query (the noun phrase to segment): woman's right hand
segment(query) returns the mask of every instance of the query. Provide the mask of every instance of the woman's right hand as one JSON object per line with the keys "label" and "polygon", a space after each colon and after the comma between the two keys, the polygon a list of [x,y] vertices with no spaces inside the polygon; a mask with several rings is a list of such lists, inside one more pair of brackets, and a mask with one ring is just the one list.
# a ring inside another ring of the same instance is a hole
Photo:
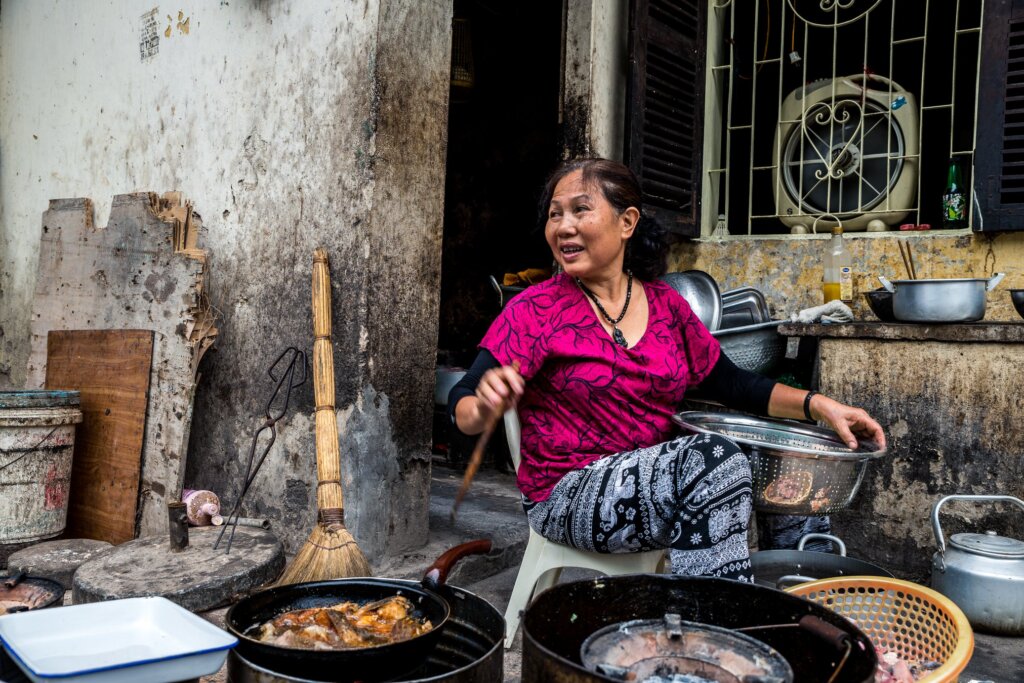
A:
{"label": "woman's right hand", "polygon": [[492,419],[499,417],[509,409],[515,406],[525,389],[525,381],[519,373],[517,364],[493,368],[484,373],[476,389],[476,399],[477,419],[485,423]]}

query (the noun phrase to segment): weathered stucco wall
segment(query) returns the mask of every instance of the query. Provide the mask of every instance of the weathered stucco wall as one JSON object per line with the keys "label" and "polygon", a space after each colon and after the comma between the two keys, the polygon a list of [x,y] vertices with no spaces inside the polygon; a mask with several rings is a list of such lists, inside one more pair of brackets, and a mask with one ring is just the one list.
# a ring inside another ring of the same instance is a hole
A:
{"label": "weathered stucco wall", "polygon": [[[744,286],[756,286],[764,292],[777,317],[784,317],[803,308],[820,304],[823,260],[829,237],[781,237],[774,238],[730,238],[722,241],[707,239],[677,244],[673,248],[670,260],[670,270],[700,269],[712,274],[723,290]],[[1010,301],[1008,288],[1024,288],[1024,234],[1004,234],[989,237],[971,234],[937,231],[910,236],[918,277],[987,277],[996,272],[1007,272],[1007,277],[989,295],[985,320],[1020,320]],[[883,274],[891,279],[906,277],[895,239],[902,233],[891,233],[849,236],[846,242],[852,256],[856,297],[852,307],[859,319],[876,320],[860,293],[881,287],[876,277]]]}
{"label": "weathered stucco wall", "polygon": [[[332,254],[335,360],[348,525],[372,557],[426,540],[429,427],[435,353],[451,16],[451,1],[391,0],[291,3],[257,0],[147,7],[125,0],[73,4],[45,1],[4,4],[0,16],[0,292],[0,385],[24,384],[29,312],[36,270],[41,215],[52,197],[90,196],[97,204],[96,225],[105,225],[112,195],[137,190],[182,190],[204,217],[211,260],[211,298],[222,314],[220,340],[201,368],[186,483],[235,497],[251,437],[271,385],[265,370],[285,346],[311,347],[310,280],[312,249],[323,244]],[[246,513],[270,517],[292,552],[313,524],[315,477],[311,387],[307,384],[288,418],[280,423],[277,443],[247,499]]]}
{"label": "weathered stucco wall", "polygon": [[[904,577],[919,580],[928,577],[930,557],[937,550],[929,518],[931,506],[945,494],[1004,494],[1024,499],[1024,447],[1021,443],[1020,417],[1024,409],[1020,391],[1022,344],[823,339],[820,348],[820,390],[840,400],[863,406],[886,427],[890,447],[886,456],[870,464],[861,490],[851,507],[832,516],[836,532],[847,542],[850,554],[878,564]],[[948,534],[968,530],[979,533],[991,530],[1016,538],[1024,538],[1024,519],[1014,506],[954,502],[943,507],[943,530]]]}

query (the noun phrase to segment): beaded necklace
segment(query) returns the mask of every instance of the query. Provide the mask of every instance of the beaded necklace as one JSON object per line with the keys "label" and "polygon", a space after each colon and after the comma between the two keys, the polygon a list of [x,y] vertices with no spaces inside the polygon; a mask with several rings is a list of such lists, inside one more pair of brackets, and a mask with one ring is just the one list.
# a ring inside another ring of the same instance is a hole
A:
{"label": "beaded necklace", "polygon": [[627,312],[630,303],[633,277],[631,271],[627,271],[628,281],[625,302],[620,315],[614,319],[610,316],[600,302],[596,294],[589,289],[579,278],[576,278],[576,283],[581,289],[594,303],[598,310],[605,319],[612,327],[612,337],[614,342],[623,348],[627,348],[628,344],[624,335],[617,326],[624,318]]}

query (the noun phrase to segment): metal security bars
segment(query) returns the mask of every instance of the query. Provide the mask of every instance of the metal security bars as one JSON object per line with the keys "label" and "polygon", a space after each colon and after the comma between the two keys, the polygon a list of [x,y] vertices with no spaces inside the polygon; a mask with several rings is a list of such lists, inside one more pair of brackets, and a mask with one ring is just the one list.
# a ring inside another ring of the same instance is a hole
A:
{"label": "metal security bars", "polygon": [[959,158],[969,187],[974,158],[983,0],[709,0],[705,89],[705,168],[701,222],[704,235],[717,223],[734,235],[818,232],[840,222],[846,230],[896,229],[903,223],[941,225],[941,200],[950,158]]}

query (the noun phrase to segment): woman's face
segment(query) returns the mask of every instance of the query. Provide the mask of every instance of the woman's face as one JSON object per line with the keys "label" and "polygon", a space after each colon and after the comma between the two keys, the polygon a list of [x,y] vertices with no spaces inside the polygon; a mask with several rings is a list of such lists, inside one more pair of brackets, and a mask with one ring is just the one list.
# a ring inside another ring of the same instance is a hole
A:
{"label": "woman's face", "polygon": [[631,207],[620,214],[605,198],[600,188],[595,184],[587,186],[582,182],[582,171],[578,170],[565,176],[557,183],[548,209],[545,236],[556,260],[568,275],[586,280],[596,280],[617,275],[622,272],[625,247],[635,228],[639,215],[637,209]]}

